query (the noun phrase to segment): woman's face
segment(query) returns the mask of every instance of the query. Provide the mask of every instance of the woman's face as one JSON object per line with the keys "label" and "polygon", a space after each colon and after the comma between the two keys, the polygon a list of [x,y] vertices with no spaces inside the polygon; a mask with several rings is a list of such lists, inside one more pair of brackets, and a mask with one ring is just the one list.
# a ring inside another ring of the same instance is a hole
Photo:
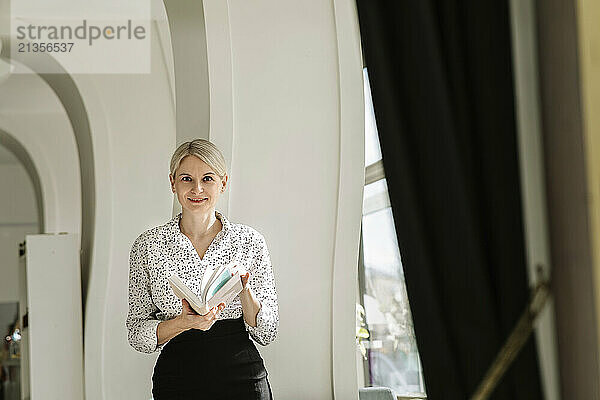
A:
{"label": "woman's face", "polygon": [[221,179],[211,167],[196,156],[189,155],[183,158],[179,166],[175,172],[175,177],[170,177],[172,191],[177,194],[177,198],[183,209],[193,212],[205,213],[214,210],[216,203],[221,193],[225,190],[227,182],[227,174]]}

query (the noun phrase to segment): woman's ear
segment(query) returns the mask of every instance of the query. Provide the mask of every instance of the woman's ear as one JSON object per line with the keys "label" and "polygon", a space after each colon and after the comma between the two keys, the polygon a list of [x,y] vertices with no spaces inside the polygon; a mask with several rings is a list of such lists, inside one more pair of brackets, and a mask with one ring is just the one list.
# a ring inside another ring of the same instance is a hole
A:
{"label": "woman's ear", "polygon": [[228,179],[228,175],[226,174],[221,180],[221,193],[222,193],[226,190]]}
{"label": "woman's ear", "polygon": [[170,174],[169,173],[169,178],[172,192],[175,193],[174,180],[172,175]]}

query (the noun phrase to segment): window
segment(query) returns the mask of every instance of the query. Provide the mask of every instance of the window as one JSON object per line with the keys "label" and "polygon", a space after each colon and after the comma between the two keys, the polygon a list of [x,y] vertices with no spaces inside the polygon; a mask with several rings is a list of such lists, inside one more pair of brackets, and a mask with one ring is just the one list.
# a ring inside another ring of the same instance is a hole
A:
{"label": "window", "polygon": [[[357,338],[364,354],[363,365],[364,386],[383,386],[391,388],[401,398],[426,398],[423,377],[414,332],[409,304],[393,218],[381,156],[381,152],[373,110],[368,75],[365,67],[364,73],[365,107],[365,148],[366,180],[364,190],[361,244],[359,266],[359,304],[357,304]],[[366,331],[359,335],[361,324]]]}

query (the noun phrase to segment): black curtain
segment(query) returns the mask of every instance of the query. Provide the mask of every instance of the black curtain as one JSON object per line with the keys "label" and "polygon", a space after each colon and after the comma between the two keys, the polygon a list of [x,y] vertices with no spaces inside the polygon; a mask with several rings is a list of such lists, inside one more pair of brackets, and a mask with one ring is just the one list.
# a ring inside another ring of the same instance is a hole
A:
{"label": "black curtain", "polygon": [[[357,0],[365,63],[369,74],[385,170],[428,397],[432,399],[466,399],[472,394],[518,319],[529,298],[526,271],[513,86],[508,1],[450,0]],[[535,343],[533,335],[491,398],[533,400],[542,398]]]}

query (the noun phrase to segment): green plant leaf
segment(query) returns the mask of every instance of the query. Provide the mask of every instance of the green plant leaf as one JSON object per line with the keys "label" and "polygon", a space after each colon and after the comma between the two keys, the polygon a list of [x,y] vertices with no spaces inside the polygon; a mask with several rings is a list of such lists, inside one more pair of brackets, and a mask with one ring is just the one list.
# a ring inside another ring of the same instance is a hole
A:
{"label": "green plant leaf", "polygon": [[364,339],[369,338],[369,333],[367,329],[361,327],[357,330],[356,337]]}

